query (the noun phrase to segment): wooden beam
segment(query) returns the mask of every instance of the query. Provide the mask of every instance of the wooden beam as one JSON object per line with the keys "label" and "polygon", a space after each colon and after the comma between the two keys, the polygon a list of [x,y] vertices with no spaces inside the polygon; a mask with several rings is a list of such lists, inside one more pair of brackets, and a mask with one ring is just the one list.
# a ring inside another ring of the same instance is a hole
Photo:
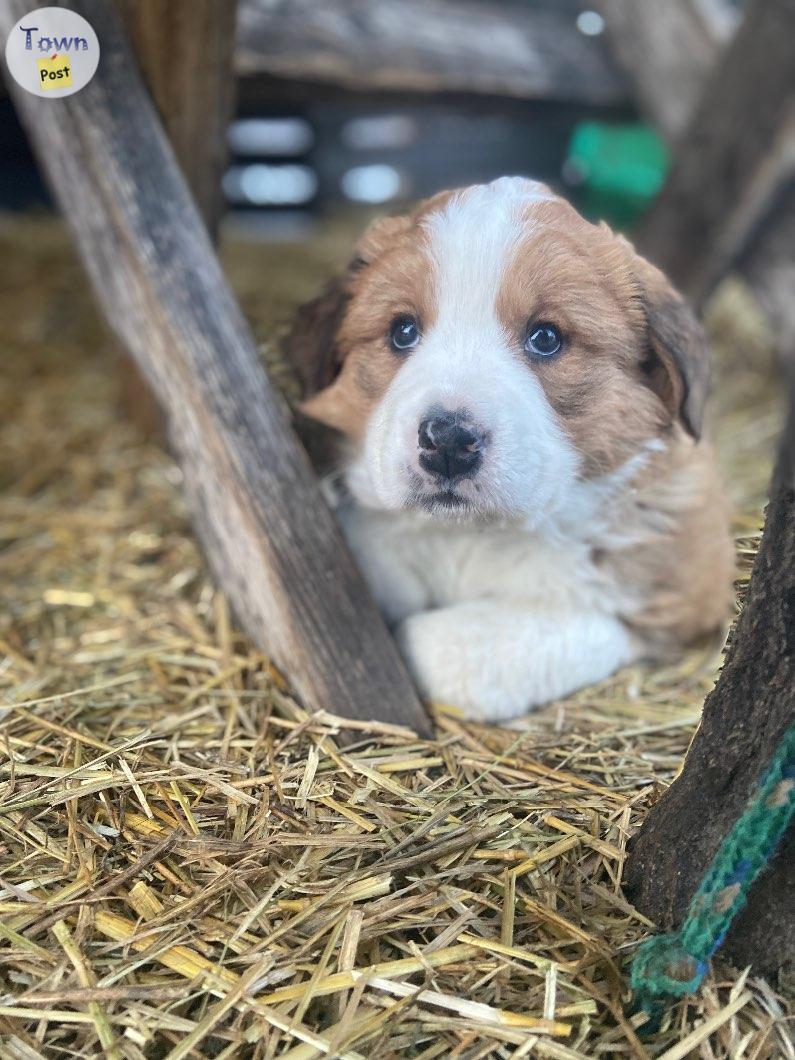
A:
{"label": "wooden beam", "polygon": [[733,28],[733,23],[699,0],[594,0],[606,21],[608,37],[618,62],[629,78],[641,109],[669,140],[675,141],[685,127],[714,65]]}
{"label": "wooden beam", "polygon": [[[102,59],[93,81],[77,94],[56,101],[40,99],[11,86],[17,108],[76,243],[108,322],[143,370],[166,411],[170,436],[183,473],[187,498],[210,565],[244,628],[260,648],[269,653],[309,708],[406,724],[426,734],[430,725],[391,640],[321,496],[309,462],[291,430],[286,409],[265,375],[249,330],[223,276],[214,251],[137,70],[114,6],[101,0],[70,0],[70,7],[91,22],[101,43]],[[0,28],[7,32],[30,8],[31,0],[7,0],[0,8]]]}
{"label": "wooden beam", "polygon": [[240,76],[267,74],[290,80],[326,82],[360,90],[418,93],[447,92],[588,103],[621,104],[628,100],[627,85],[600,39],[583,37],[570,14],[481,0],[336,0],[332,3],[319,3],[315,0],[241,0],[235,65]]}
{"label": "wooden beam", "polygon": [[[227,156],[227,128],[233,112],[234,92],[233,56],[236,19],[236,0],[117,0],[144,79],[201,215],[213,239],[217,239],[218,228],[223,210],[221,179]],[[133,361],[126,356],[121,359],[121,403],[124,413],[146,437],[162,436],[162,418],[154,396]]]}
{"label": "wooden beam", "polygon": [[795,174],[795,64],[792,60],[792,42],[795,37],[795,0],[752,0],[742,24],[710,76],[677,147],[673,168],[662,191],[635,237],[639,248],[666,272],[687,296],[701,302],[749,241],[774,189]]}
{"label": "wooden beam", "polygon": [[227,128],[233,112],[235,83],[233,61],[237,5],[235,0],[117,0],[143,76],[200,212],[212,235],[216,234],[223,207],[221,179],[227,156]]}

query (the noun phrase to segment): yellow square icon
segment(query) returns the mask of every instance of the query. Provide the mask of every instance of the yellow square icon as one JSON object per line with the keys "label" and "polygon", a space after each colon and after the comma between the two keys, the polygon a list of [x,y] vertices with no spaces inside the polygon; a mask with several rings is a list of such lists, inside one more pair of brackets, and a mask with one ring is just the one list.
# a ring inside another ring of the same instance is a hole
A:
{"label": "yellow square icon", "polygon": [[49,58],[37,60],[40,87],[44,90],[52,90],[61,88],[72,87],[72,62],[70,56],[55,54]]}

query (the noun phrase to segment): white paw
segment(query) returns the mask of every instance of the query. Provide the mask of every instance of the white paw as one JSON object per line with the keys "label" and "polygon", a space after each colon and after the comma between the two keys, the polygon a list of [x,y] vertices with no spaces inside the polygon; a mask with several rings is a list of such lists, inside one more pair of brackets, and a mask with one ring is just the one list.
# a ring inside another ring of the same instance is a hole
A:
{"label": "white paw", "polygon": [[472,720],[499,721],[514,717],[528,711],[533,705],[522,689],[507,688],[500,672],[500,661],[491,650],[493,639],[476,616],[467,614],[463,608],[452,608],[418,613],[406,619],[396,627],[395,634],[398,646],[421,694],[426,700],[459,708]]}
{"label": "white paw", "polygon": [[481,601],[417,613],[404,620],[396,629],[397,643],[422,695],[429,700],[461,708],[471,719],[493,722],[510,719],[604,678],[637,657],[638,650],[624,626],[612,617],[597,614],[565,612],[545,613],[488,601]]}

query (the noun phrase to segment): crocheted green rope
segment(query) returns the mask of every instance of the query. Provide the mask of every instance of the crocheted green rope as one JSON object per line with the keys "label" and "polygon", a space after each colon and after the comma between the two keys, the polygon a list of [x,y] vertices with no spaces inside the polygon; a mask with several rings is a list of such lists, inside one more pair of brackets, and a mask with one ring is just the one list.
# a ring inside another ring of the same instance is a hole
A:
{"label": "crocheted green rope", "polygon": [[795,724],[785,734],[761,782],[750,799],[743,814],[722,843],[690,904],[686,918],[679,931],[647,940],[639,948],[632,963],[631,980],[636,1010],[644,1010],[651,1018],[643,1027],[644,1034],[657,1028],[667,1000],[695,992],[709,968],[709,960],[721,945],[733,920],[744,904],[751,886],[772,857],[795,813]]}

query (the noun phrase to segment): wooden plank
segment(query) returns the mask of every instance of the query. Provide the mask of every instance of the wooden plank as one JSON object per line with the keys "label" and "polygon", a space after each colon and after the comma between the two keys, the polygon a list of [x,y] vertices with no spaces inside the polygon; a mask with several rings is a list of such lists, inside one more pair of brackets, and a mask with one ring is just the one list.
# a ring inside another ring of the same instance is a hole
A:
{"label": "wooden plank", "polygon": [[702,301],[749,241],[774,189],[795,173],[795,64],[792,60],[792,42],[795,38],[795,0],[751,0],[744,20],[712,74],[677,145],[674,165],[662,192],[644,221],[637,236],[638,247],[667,273],[686,295],[696,302]]}
{"label": "wooden plank", "polygon": [[[322,498],[307,458],[290,429],[286,409],[264,374],[249,330],[223,276],[214,251],[138,73],[114,6],[99,0],[70,0],[70,7],[89,20],[101,41],[102,61],[92,82],[77,94],[55,101],[40,99],[12,86],[14,101],[73,236],[108,322],[145,373],[166,411],[171,439],[181,467],[187,498],[209,562],[244,628],[259,647],[270,653],[308,706],[359,718],[378,718],[428,732],[429,724],[391,640]],[[30,8],[31,0],[7,0],[0,8],[0,27],[7,32]]]}
{"label": "wooden plank", "polygon": [[628,87],[602,41],[581,35],[571,14],[485,0],[336,0],[332,3],[319,3],[315,0],[241,0],[235,63],[241,77],[265,73],[292,81],[315,81],[368,91],[384,90],[413,93],[447,92],[603,104],[626,103]]}

